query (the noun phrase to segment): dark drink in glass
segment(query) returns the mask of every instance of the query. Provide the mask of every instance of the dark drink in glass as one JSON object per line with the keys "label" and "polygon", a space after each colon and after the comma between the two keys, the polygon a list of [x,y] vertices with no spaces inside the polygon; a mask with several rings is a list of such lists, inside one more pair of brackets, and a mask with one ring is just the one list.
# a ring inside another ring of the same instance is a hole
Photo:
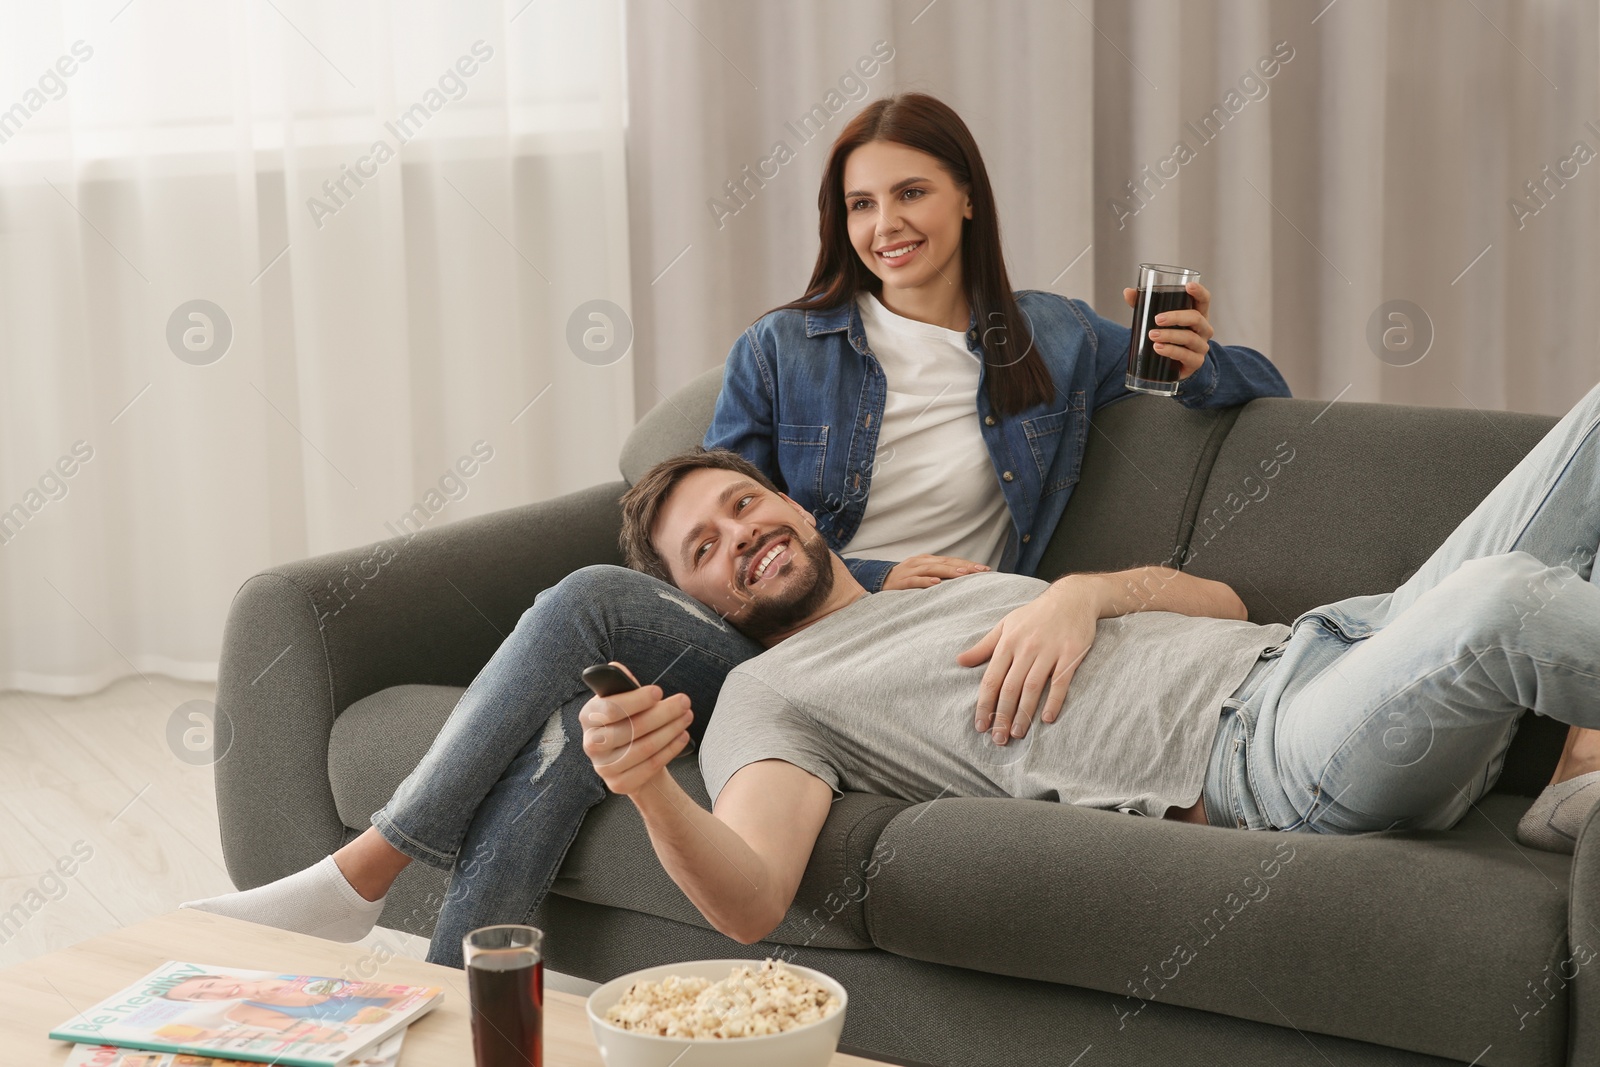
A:
{"label": "dark drink in glass", "polygon": [[542,1067],[542,932],[533,927],[507,924],[480,928],[469,933],[464,939],[465,966],[469,981],[473,1042],[476,1067]]}
{"label": "dark drink in glass", "polygon": [[1129,390],[1171,397],[1177,392],[1182,365],[1177,361],[1158,354],[1149,335],[1151,330],[1160,328],[1154,319],[1163,312],[1192,309],[1193,301],[1186,287],[1189,282],[1198,281],[1199,273],[1185,268],[1146,263],[1140,265],[1125,383]]}

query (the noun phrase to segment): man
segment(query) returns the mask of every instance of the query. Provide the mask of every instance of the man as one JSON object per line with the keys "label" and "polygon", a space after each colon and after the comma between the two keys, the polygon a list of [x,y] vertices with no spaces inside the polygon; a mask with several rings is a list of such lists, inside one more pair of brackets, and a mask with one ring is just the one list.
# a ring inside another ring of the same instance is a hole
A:
{"label": "man", "polygon": [[623,544],[631,566],[668,579],[769,649],[729,674],[699,755],[714,811],[701,810],[664,769],[688,744],[689,700],[649,686],[584,706],[585,750],[608,787],[637,804],[664,867],[715,928],[746,944],[769,935],[789,908],[836,789],[880,792],[920,801],[943,795],[1034,797],[1237,827],[1343,833],[1399,828],[1449,828],[1493,783],[1523,707],[1575,726],[1552,783],[1518,829],[1525,842],[1567,851],[1600,797],[1600,592],[1590,581],[1600,524],[1600,386],[1544,438],[1402,587],[1386,595],[1357,597],[1307,612],[1293,627],[1252,625],[1227,586],[1162,568],[1066,577],[1053,584],[1015,574],[972,574],[925,589],[867,595],[814,530],[814,519],[734,453],[697,452],[658,464],[624,496]]}

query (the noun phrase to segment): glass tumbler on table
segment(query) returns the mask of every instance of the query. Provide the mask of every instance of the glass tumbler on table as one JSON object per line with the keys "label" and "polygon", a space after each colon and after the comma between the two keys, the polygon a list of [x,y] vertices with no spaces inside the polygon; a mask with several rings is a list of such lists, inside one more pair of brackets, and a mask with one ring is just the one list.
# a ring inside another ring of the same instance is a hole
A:
{"label": "glass tumbler on table", "polygon": [[476,1067],[542,1067],[542,1016],[543,996],[542,931],[528,925],[505,924],[474,929],[463,939],[465,967],[469,981],[473,1042]]}

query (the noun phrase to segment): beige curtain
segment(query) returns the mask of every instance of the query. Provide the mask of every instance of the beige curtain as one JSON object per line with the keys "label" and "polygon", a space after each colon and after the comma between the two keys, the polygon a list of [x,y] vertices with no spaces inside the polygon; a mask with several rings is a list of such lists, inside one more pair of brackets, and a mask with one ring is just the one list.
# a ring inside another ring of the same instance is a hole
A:
{"label": "beige curtain", "polygon": [[213,678],[228,604],[239,585],[261,569],[331,550],[365,545],[615,478],[619,443],[634,422],[631,360],[571,343],[592,300],[626,306],[628,285],[621,2],[324,5],[304,0],[243,4],[66,0],[0,10],[0,287],[0,687],[81,694],[126,675]]}
{"label": "beige curtain", "polygon": [[[764,311],[801,293],[816,253],[816,187],[829,142],[867,99],[907,88],[931,92],[952,104],[973,129],[996,187],[1012,284],[1086,298],[1110,318],[1127,314],[1119,296],[1141,261],[1175,262],[1203,271],[1219,339],[1266,351],[1299,396],[1559,413],[1600,376],[1599,335],[1583,321],[1599,287],[1600,119],[1596,5],[1485,0],[1148,0],[1144,2],[923,0],[757,3],[734,0],[628,0],[632,274],[640,366],[634,382],[640,410],[724,357],[737,332]],[[868,78],[856,66],[876,48],[893,54]],[[802,129],[796,120],[810,112],[828,118]],[[779,141],[793,156],[772,164]]]}

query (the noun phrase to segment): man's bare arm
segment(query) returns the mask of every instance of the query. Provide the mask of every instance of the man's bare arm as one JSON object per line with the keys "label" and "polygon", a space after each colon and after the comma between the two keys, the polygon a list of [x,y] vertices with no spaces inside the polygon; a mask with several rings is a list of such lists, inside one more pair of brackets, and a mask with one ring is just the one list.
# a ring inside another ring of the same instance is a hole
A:
{"label": "man's bare arm", "polygon": [[739,770],[719,794],[713,814],[698,806],[664,770],[659,782],[631,796],[643,817],[657,855],[672,878],[715,928],[745,945],[760,941],[781,923],[791,905],[833,797],[830,787],[811,774],[781,760],[764,760]]}
{"label": "man's bare arm", "polygon": [[1200,578],[1163,565],[1151,565],[1118,572],[1067,575],[1053,584],[1063,590],[1072,589],[1095,605],[1099,618],[1110,618],[1142,611],[1166,611],[1190,616],[1247,620],[1247,608],[1227,583]]}
{"label": "man's bare arm", "polygon": [[654,685],[606,698],[593,698],[579,715],[584,727],[584,748],[610,791],[630,796],[643,817],[654,848],[665,869],[715,929],[747,945],[761,940],[781,922],[793,899],[832,800],[832,789],[813,775],[781,760],[763,760],[740,769],[727,783],[718,798],[715,815],[700,807],[665,770],[666,764],[685,748],[690,715],[688,698],[682,693],[663,699],[661,689]]}

